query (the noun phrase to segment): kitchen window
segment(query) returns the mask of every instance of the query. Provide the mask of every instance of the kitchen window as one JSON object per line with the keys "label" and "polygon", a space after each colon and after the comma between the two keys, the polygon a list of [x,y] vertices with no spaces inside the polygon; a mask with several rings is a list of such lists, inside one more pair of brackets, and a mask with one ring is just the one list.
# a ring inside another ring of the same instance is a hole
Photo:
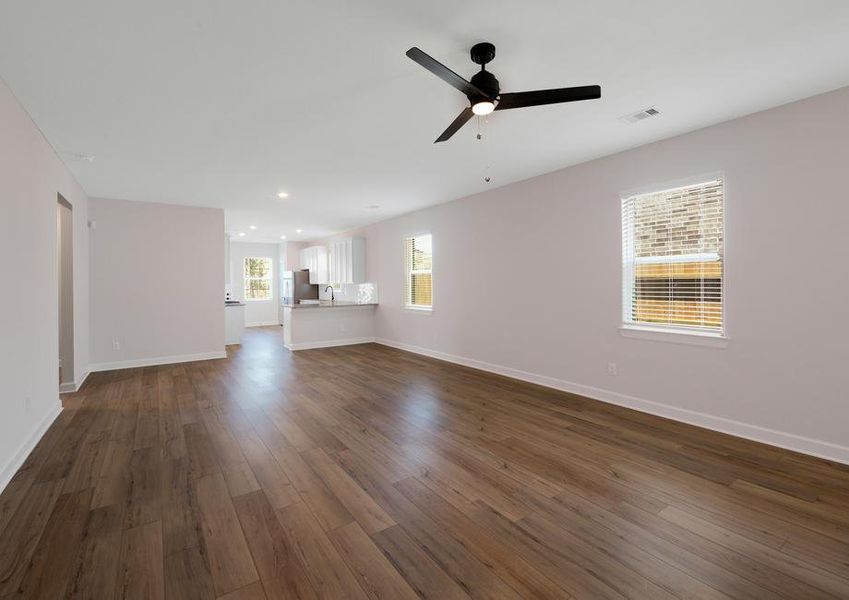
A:
{"label": "kitchen window", "polygon": [[724,336],[724,194],[723,181],[717,178],[692,185],[624,197],[622,201],[623,257],[623,330],[645,330],[676,334],[681,333],[720,338]]}
{"label": "kitchen window", "polygon": [[244,260],[244,296],[245,300],[251,301],[272,300],[272,259],[263,257],[246,257]]}
{"label": "kitchen window", "polygon": [[404,287],[405,307],[409,309],[432,310],[433,300],[432,247],[432,237],[429,233],[405,238],[404,243],[405,281]]}

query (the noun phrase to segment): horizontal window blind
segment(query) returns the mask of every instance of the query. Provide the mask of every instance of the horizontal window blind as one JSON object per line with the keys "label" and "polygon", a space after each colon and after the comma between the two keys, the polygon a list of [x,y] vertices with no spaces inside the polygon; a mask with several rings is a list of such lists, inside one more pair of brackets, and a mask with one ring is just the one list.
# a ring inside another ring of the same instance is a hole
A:
{"label": "horizontal window blind", "polygon": [[723,181],[713,180],[699,184],[622,198],[623,254],[623,319],[626,324],[639,324],[675,329],[723,333],[724,316],[723,301],[724,217]]}
{"label": "horizontal window blind", "polygon": [[432,238],[430,234],[404,238],[405,280],[405,307],[428,309],[432,308],[433,295],[432,252]]}

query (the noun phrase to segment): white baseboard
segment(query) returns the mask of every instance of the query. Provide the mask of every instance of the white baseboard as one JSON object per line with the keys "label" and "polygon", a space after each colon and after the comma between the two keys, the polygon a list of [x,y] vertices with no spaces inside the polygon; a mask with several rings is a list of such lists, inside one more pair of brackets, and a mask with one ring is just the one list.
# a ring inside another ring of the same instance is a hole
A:
{"label": "white baseboard", "polygon": [[372,343],[376,341],[374,337],[364,337],[362,338],[353,338],[315,342],[307,342],[295,344],[283,344],[286,348],[293,351],[342,346],[368,343]]}
{"label": "white baseboard", "polygon": [[8,462],[4,465],[0,471],[0,492],[2,492],[35,447],[49,427],[63,410],[61,403],[57,400],[56,404],[41,421],[32,433],[21,445]]}
{"label": "white baseboard", "polygon": [[655,415],[743,438],[849,465],[849,447],[792,434],[652,401],[612,391],[472,359],[381,338],[376,338],[375,342],[387,346],[520,380]]}
{"label": "white baseboard", "polygon": [[245,327],[260,327],[265,326],[280,325],[279,321],[260,321],[262,322],[257,322],[245,323]]}
{"label": "white baseboard", "polygon": [[220,359],[228,357],[225,350],[211,352],[192,354],[167,356],[137,359],[121,361],[89,364],[89,372],[95,372],[150,366],[216,359]]}
{"label": "white baseboard", "polygon": [[90,374],[91,371],[86,371],[83,375],[78,381],[60,384],[59,389],[60,394],[68,393],[72,393],[78,391],[82,386]]}

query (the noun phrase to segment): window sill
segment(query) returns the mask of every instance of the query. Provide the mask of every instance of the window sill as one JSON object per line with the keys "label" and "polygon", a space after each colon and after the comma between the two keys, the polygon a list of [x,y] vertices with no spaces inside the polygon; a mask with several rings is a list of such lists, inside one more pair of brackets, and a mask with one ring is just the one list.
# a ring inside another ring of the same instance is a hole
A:
{"label": "window sill", "polygon": [[418,307],[410,306],[404,306],[402,310],[406,312],[416,314],[429,315],[433,313],[433,308]]}
{"label": "window sill", "polygon": [[702,332],[675,330],[645,326],[623,325],[619,328],[622,337],[641,339],[653,341],[721,348],[727,347],[729,341],[727,337],[721,334]]}

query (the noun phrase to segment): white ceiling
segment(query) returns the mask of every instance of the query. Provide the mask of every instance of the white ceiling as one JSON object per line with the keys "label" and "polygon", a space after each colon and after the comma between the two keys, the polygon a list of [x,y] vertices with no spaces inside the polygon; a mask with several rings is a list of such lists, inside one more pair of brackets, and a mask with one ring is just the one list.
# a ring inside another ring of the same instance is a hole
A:
{"label": "white ceiling", "polygon": [[[849,84],[849,3],[845,0],[545,0],[514,2],[467,0],[179,0],[0,0],[0,73],[91,196],[225,207],[228,231],[246,231],[245,241],[309,239],[466,195]],[[490,67],[507,91],[600,83],[604,97],[599,101],[507,111],[490,116],[483,142],[476,141],[474,120],[444,145],[431,143],[465,105],[465,97],[405,57],[404,52],[415,44],[466,77],[476,72],[467,49],[481,39],[497,44],[497,57]],[[654,104],[664,114],[638,124],[624,125],[617,117]],[[275,197],[280,189],[292,194],[286,201]],[[94,155],[93,163],[74,155]]]}

